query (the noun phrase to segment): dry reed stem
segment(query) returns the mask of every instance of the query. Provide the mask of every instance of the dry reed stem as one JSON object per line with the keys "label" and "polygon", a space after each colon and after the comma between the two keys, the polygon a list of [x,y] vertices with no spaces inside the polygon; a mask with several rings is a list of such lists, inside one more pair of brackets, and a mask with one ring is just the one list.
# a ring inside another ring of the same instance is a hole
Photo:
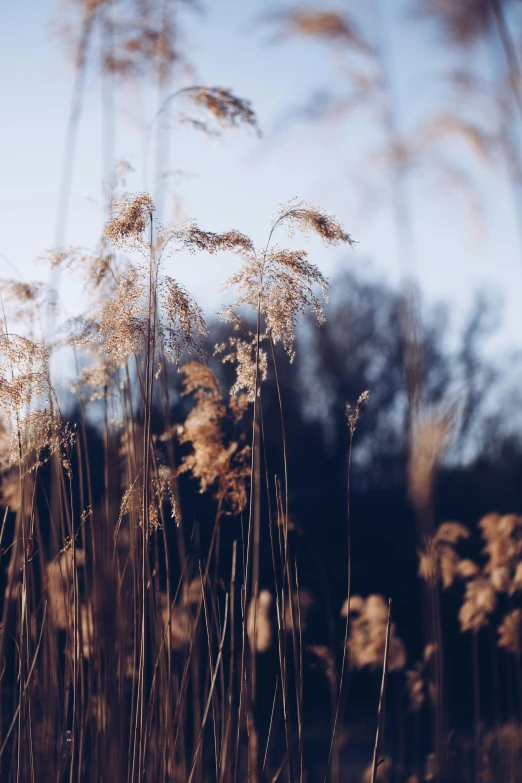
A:
{"label": "dry reed stem", "polygon": [[388,652],[390,635],[391,621],[391,612],[392,602],[390,597],[388,607],[388,616],[383,664],[383,671],[379,698],[377,722],[377,727],[376,731],[372,765],[371,783],[376,783],[377,769],[380,762],[378,761],[380,737],[384,710],[384,698],[385,694],[388,669]]}

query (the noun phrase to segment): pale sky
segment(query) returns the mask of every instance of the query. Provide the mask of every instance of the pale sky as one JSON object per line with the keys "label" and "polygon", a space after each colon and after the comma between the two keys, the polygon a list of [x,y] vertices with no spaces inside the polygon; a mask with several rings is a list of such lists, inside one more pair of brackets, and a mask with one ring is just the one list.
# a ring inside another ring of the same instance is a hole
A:
{"label": "pale sky", "polygon": [[[217,231],[237,228],[261,244],[266,237],[276,204],[296,195],[337,215],[358,243],[356,251],[325,250],[312,242],[313,259],[330,277],[346,266],[397,282],[399,269],[389,206],[372,200],[362,205],[362,151],[372,131],[369,121],[355,118],[313,125],[294,123],[277,130],[290,107],[303,102],[313,91],[329,84],[340,88],[342,57],[332,57],[325,45],[308,41],[274,42],[272,29],[258,20],[269,7],[264,1],[212,0],[203,12],[186,17],[186,47],[199,84],[231,88],[237,95],[251,100],[264,134],[262,140],[242,130],[213,139],[182,127],[170,131],[170,168],[187,173],[170,181],[181,191],[185,212],[203,228]],[[53,0],[0,2],[0,254],[26,279],[49,279],[44,267],[35,265],[33,260],[54,245],[61,166],[74,70],[61,42],[51,32],[64,7]],[[437,191],[418,183],[411,190],[415,227],[415,253],[419,283],[428,302],[443,299],[454,303],[457,318],[463,314],[478,286],[499,293],[504,302],[504,325],[495,345],[519,348],[522,331],[522,259],[510,195],[502,170],[489,173],[486,167],[478,180],[487,218],[480,226],[450,188]],[[102,225],[102,89],[96,72],[89,71],[77,149],[66,244],[94,247]],[[441,66],[443,51],[429,27],[416,21],[398,24],[394,16],[391,37],[394,64],[405,118],[423,110],[437,93],[437,86],[429,76]],[[153,87],[143,85],[116,90],[115,158],[127,160],[135,169],[128,179],[129,190],[142,190],[147,183],[143,168],[143,135],[138,126],[152,117],[158,105]],[[234,258],[183,258],[174,272],[209,314],[219,308],[219,288],[238,262]],[[82,308],[83,290],[73,282],[60,285],[69,316]],[[0,266],[1,276],[14,276],[5,259]],[[387,174],[382,171],[383,193],[387,188]],[[371,180],[379,191],[379,176]]]}

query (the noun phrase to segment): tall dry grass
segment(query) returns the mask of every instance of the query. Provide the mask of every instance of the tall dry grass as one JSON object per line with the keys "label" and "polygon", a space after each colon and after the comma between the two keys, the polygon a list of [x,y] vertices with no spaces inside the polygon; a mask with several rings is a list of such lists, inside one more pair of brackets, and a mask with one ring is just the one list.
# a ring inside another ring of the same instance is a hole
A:
{"label": "tall dry grass", "polygon": [[[346,409],[348,438],[346,602],[341,610],[341,645],[305,644],[303,637],[313,598],[302,584],[291,535],[290,494],[299,489],[289,466],[280,362],[294,360],[297,322],[308,311],[320,327],[330,284],[305,249],[280,244],[283,234],[315,235],[327,246],[354,243],[336,218],[297,199],[278,206],[261,248],[236,229],[216,235],[193,223],[163,226],[156,216],[162,210],[148,193],[126,194],[115,175],[107,201],[107,222],[98,246],[91,252],[65,245],[71,178],[89,49],[96,28],[103,38],[102,71],[106,80],[151,72],[158,85],[158,111],[147,127],[147,145],[168,107],[177,102],[191,110],[181,118],[199,130],[257,125],[251,105],[224,88],[197,85],[170,90],[171,70],[180,57],[172,44],[174,20],[166,3],[160,15],[151,3],[133,3],[131,16],[120,20],[121,3],[83,3],[54,250],[44,256],[56,285],[60,275],[80,275],[89,301],[85,313],[71,319],[59,333],[40,329],[58,305],[56,292],[42,285],[2,279],[2,360],[0,371],[2,501],[4,509],[0,535],[5,572],[0,641],[0,769],[5,781],[250,781],[307,780],[305,657],[310,656],[322,671],[330,695],[331,717],[323,773],[335,783],[359,772],[342,766],[350,756],[345,718],[352,674],[364,671],[374,678],[376,730],[361,779],[375,780],[517,780],[520,773],[522,691],[519,594],[522,589],[521,517],[491,514],[480,521],[484,548],[479,558],[460,556],[470,531],[455,521],[436,526],[433,498],[437,470],[451,429],[451,411],[439,415],[427,408],[415,286],[410,279],[414,262],[406,181],[420,151],[400,134],[385,37],[373,46],[352,19],[332,11],[294,10],[283,16],[290,32],[349,45],[374,73],[373,91],[384,103],[384,125],[398,245],[405,264],[402,328],[405,387],[408,401],[409,493],[418,520],[419,574],[426,584],[427,637],[422,659],[412,664],[385,597],[352,595],[350,475],[353,442],[368,392]],[[234,252],[239,266],[226,285],[235,298],[219,313],[231,332],[214,354],[235,368],[235,383],[224,391],[206,360],[204,344],[208,334],[203,312],[188,290],[166,271],[188,255]],[[463,591],[458,619],[463,633],[471,633],[474,737],[455,753],[446,717],[442,593],[460,583]],[[447,3],[426,3],[428,11],[442,16],[451,34],[464,44],[496,22],[506,54],[513,100],[518,101],[519,74],[501,4],[476,4],[465,17],[448,15]],[[417,729],[425,718],[430,736],[428,749],[417,731],[409,764],[384,753],[389,683],[399,685],[395,721],[404,726],[403,695]],[[75,423],[68,423],[49,368],[54,350],[65,348],[76,362]],[[498,717],[493,728],[486,726],[482,712],[480,638],[496,618],[497,633],[490,650]],[[275,379],[283,472],[278,476],[267,459],[263,389],[269,374]],[[482,143],[483,137],[461,118],[444,116],[420,134],[428,145],[450,130]],[[208,518],[187,518],[179,484],[187,475],[207,501]],[[191,403],[183,423],[172,421],[173,370],[181,370],[181,396]],[[260,561],[266,552],[272,563],[271,584],[262,584]],[[268,680],[262,658],[272,651],[276,664]],[[230,548],[224,544],[223,528],[230,524],[237,533]],[[259,704],[266,691],[272,703],[268,721]]]}
{"label": "tall dry grass", "polygon": [[[277,763],[289,778],[303,780],[301,600],[297,567],[288,542],[288,471],[280,483],[263,459],[262,386],[268,371],[277,373],[275,348],[280,342],[291,361],[298,317],[310,308],[320,324],[324,317],[316,285],[326,299],[328,283],[306,252],[273,244],[276,231],[315,232],[327,245],[353,241],[332,216],[296,200],[277,209],[265,247],[257,251],[250,239],[234,230],[220,235],[202,230],[194,223],[164,227],[155,219],[153,199],[141,193],[117,198],[96,253],[61,248],[46,256],[52,268],[83,275],[90,300],[87,312],[68,321],[60,339],[73,350],[81,366],[75,386],[79,427],[65,422],[48,368],[53,346],[11,332],[40,295],[40,290],[3,281],[4,299],[13,306],[4,311],[2,386],[5,517],[2,532],[10,558],[3,607],[2,658],[4,662],[2,764],[7,779],[18,780],[57,780],[201,780],[212,771],[217,780],[258,779],[273,762],[268,747],[260,747],[257,711],[256,656],[271,645],[268,611],[273,596],[259,585],[260,538],[269,536],[273,562],[281,702],[274,700],[274,710],[282,709],[287,749]],[[225,250],[236,252],[241,265],[228,284],[238,295],[221,313],[240,333],[218,348],[223,360],[234,364],[238,377],[226,401],[204,357],[202,342],[207,333],[202,311],[186,289],[164,272],[164,258],[201,252],[213,254]],[[195,477],[201,493],[211,493],[216,511],[207,547],[195,559],[187,550],[189,532],[179,495],[178,478],[186,472]],[[182,365],[183,393],[194,401],[183,427],[170,423],[169,369],[191,354],[196,358]],[[234,542],[228,580],[220,578],[220,530],[230,515],[243,517],[243,536]],[[87,411],[95,403],[101,412],[99,453],[89,447]],[[95,499],[91,476],[93,459],[103,465],[102,491]],[[252,421],[251,438],[239,435],[237,426],[248,415]],[[250,333],[242,315],[251,308],[257,327]],[[280,395],[282,435],[284,443],[284,405]],[[227,116],[228,101],[217,110]],[[156,412],[163,409],[160,429]]]}

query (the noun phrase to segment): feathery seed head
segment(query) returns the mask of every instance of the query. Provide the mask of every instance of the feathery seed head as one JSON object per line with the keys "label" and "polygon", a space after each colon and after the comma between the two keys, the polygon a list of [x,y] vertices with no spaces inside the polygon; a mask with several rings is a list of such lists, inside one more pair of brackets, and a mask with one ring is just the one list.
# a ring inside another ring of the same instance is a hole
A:
{"label": "feathery seed head", "polygon": [[408,670],[405,672],[406,680],[406,688],[409,699],[409,706],[410,710],[416,713],[420,712],[425,701],[425,695],[424,680],[422,674],[422,664],[417,664],[414,670]]}
{"label": "feathery seed head", "polygon": [[435,586],[440,579],[445,590],[453,584],[456,576],[461,576],[463,570],[469,570],[468,566],[461,567],[461,562],[456,549],[458,543],[469,538],[470,532],[466,527],[456,522],[445,522],[440,525],[433,537],[426,538],[424,549],[418,552],[419,560],[419,574],[431,587]]}
{"label": "feathery seed head", "polygon": [[466,559],[460,560],[457,566],[457,572],[460,577],[464,580],[474,578],[479,572],[479,566],[475,562],[470,559]]}
{"label": "feathery seed head", "polygon": [[505,615],[501,624],[498,629],[498,646],[505,649],[518,656],[521,651],[522,612],[520,609],[515,609]]}
{"label": "feathery seed head", "polygon": [[281,342],[292,361],[294,355],[293,348],[298,317],[304,314],[308,308],[313,312],[319,325],[324,322],[324,317],[321,299],[314,293],[313,286],[318,286],[321,291],[322,297],[327,302],[328,282],[316,266],[309,262],[307,252],[303,250],[282,249],[276,246],[266,252],[248,256],[240,270],[227,281],[226,288],[237,288],[238,295],[232,308],[226,308],[221,312],[223,320],[232,320],[230,314],[244,307],[256,312],[258,308],[265,321],[266,329],[275,344]]}
{"label": "feathery seed head", "polygon": [[466,540],[470,538],[470,530],[458,522],[445,522],[438,526],[435,536],[435,542],[451,545],[458,544],[460,540]]}
{"label": "feathery seed head", "polygon": [[193,103],[211,114],[217,120],[219,127],[232,129],[242,125],[250,126],[259,133],[256,116],[252,109],[251,102],[237,97],[228,89],[217,87],[212,88],[198,87],[187,91]]}
{"label": "feathery seed head", "polygon": [[481,576],[475,578],[467,581],[465,593],[464,602],[459,612],[459,619],[462,632],[471,630],[475,632],[488,624],[490,614],[495,610],[497,601],[495,591],[489,580]]}
{"label": "feathery seed head", "polygon": [[255,335],[248,333],[246,338],[230,337],[226,343],[215,345],[215,355],[222,355],[222,361],[235,363],[236,381],[230,391],[231,395],[235,395],[244,390],[248,401],[253,403],[257,392],[258,396],[260,392],[259,386],[267,378],[268,372],[268,358],[265,350],[260,347],[258,359],[258,377],[259,385],[256,383],[256,362],[257,344]]}
{"label": "feathery seed head", "polygon": [[146,193],[136,193],[125,198],[116,208],[116,214],[110,219],[106,225],[104,234],[106,239],[113,243],[116,247],[129,248],[141,243],[143,235],[150,225],[155,208],[150,195]]}
{"label": "feathery seed head", "polygon": [[357,424],[358,423],[363,405],[368,403],[369,397],[369,392],[368,390],[361,393],[355,404],[355,408],[354,409],[350,403],[346,403],[346,414],[351,437],[353,437]]}
{"label": "feathery seed head", "polygon": [[181,368],[184,378],[183,395],[191,394],[197,403],[187,417],[182,432],[178,435],[180,443],[190,443],[193,451],[183,457],[180,472],[189,472],[199,481],[201,494],[213,487],[216,499],[223,501],[231,513],[239,513],[247,503],[246,484],[249,474],[248,460],[250,453],[249,448],[235,441],[227,442],[223,430],[223,422],[227,418],[237,421],[243,414],[245,407],[239,400],[227,407],[222,401],[217,380],[208,366],[195,362],[190,362]]}
{"label": "feathery seed head", "polygon": [[344,230],[337,218],[303,201],[294,198],[289,201],[279,205],[274,217],[273,227],[279,224],[285,225],[288,233],[291,237],[296,229],[306,235],[312,233],[316,234],[326,245],[336,245],[342,243],[346,243],[352,246],[356,243]]}
{"label": "feathery seed head", "polygon": [[0,337],[0,406],[5,414],[19,416],[24,408],[39,397],[48,397],[50,393],[50,386],[48,368],[49,351],[44,347],[25,337],[12,333],[2,333]]}
{"label": "feathery seed head", "polygon": [[[388,604],[381,595],[370,595],[366,600],[359,596],[353,596],[350,601],[350,614],[351,618],[348,643],[349,660],[352,667],[359,669],[368,668],[375,669],[383,666],[384,654],[388,616]],[[406,650],[402,640],[397,636],[395,624],[390,625],[390,633],[388,667],[389,671],[401,671],[406,664]]]}
{"label": "feathery seed head", "polygon": [[159,282],[159,298],[162,305],[162,322],[161,329],[166,357],[176,364],[179,364],[184,348],[191,354],[196,354],[201,360],[204,358],[203,339],[207,336],[208,332],[202,311],[188,291],[169,276],[165,276]]}

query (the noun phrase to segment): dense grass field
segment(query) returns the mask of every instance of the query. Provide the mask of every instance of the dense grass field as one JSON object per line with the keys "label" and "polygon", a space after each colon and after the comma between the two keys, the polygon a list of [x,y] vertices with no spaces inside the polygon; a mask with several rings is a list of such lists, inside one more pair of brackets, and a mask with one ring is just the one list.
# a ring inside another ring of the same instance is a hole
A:
{"label": "dense grass field", "polygon": [[[455,327],[447,310],[428,306],[418,284],[412,175],[425,168],[445,180],[447,198],[459,187],[473,200],[476,155],[504,171],[517,229],[521,227],[519,14],[517,4],[494,0],[420,0],[404,9],[404,29],[427,23],[439,38],[438,63],[446,64],[442,96],[411,134],[402,119],[423,101],[404,109],[397,93],[388,2],[284,5],[264,11],[255,24],[272,32],[278,46],[318,47],[340,67],[342,90],[311,94],[305,109],[288,108],[304,135],[323,122],[379,137],[377,199],[386,201],[400,268],[398,285],[349,268],[365,251],[355,232],[358,221],[295,197],[277,205],[254,242],[239,224],[218,232],[166,204],[171,130],[215,137],[251,133],[266,150],[255,105],[230,89],[195,79],[178,4],[172,0],[75,0],[63,10],[66,43],[72,44],[74,80],[63,157],[54,246],[40,251],[40,279],[32,281],[14,263],[0,280],[2,331],[0,371],[0,596],[0,778],[8,783],[78,782],[353,783],[515,783],[522,780],[522,447],[518,416],[519,345],[506,363],[484,350],[499,308],[479,294],[465,320]],[[111,174],[102,189],[103,230],[90,248],[67,244],[67,227],[75,207],[71,191],[86,91],[98,79],[103,89],[105,156]],[[137,85],[157,97],[153,117],[141,119],[143,162],[151,187],[131,190],[132,164],[117,159],[117,97]],[[232,271],[222,290],[209,292],[220,308],[209,317],[184,283],[184,272],[198,263],[206,289],[206,273],[220,263]],[[324,269],[335,252],[347,270],[329,280]],[[363,199],[363,185],[351,178],[342,185]],[[82,309],[67,306],[72,291]]]}

